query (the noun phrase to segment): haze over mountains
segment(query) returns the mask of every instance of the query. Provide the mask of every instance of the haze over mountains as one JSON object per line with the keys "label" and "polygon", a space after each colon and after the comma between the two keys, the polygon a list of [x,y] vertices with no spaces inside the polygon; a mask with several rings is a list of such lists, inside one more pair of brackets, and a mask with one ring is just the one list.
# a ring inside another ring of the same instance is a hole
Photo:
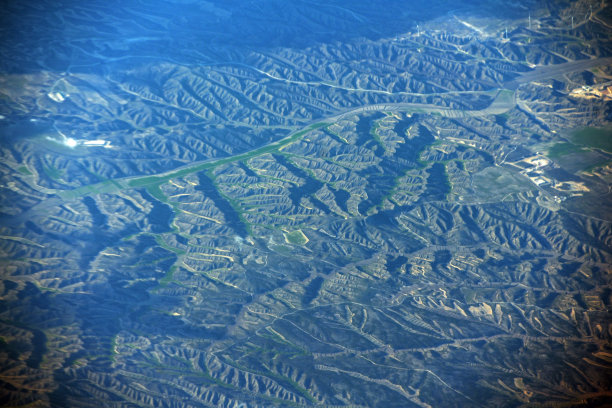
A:
{"label": "haze over mountains", "polygon": [[450,2],[242,1],[153,1],[131,2],[10,2],[0,14],[0,247],[2,262],[0,292],[0,401],[5,406],[214,407],[340,407],[603,406],[612,402],[611,237],[611,12],[605,1]]}

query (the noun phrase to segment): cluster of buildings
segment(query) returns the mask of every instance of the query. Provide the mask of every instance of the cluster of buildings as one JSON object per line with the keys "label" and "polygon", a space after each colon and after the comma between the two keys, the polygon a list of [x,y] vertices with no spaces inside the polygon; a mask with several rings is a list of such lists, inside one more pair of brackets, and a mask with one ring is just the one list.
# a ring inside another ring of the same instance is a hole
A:
{"label": "cluster of buildings", "polygon": [[570,92],[570,96],[579,98],[592,99],[597,99],[612,100],[612,82],[607,82],[609,83],[599,84],[595,86],[584,86],[575,89]]}
{"label": "cluster of buildings", "polygon": [[523,159],[521,162],[515,164],[523,169],[519,172],[529,178],[532,182],[538,186],[542,186],[547,185],[552,183],[552,180],[544,175],[544,171],[548,166],[552,165],[552,161],[545,157],[537,155]]}
{"label": "cluster of buildings", "polygon": [[[549,187],[559,192],[565,193],[571,196],[581,195],[585,192],[589,190],[583,182],[567,180],[563,181],[558,181],[546,174],[546,171],[555,166],[552,160],[538,154],[511,164],[517,167],[521,168],[520,173],[530,179],[537,187]],[[567,195],[560,196],[554,195],[554,200],[558,202],[564,201],[567,197]]]}

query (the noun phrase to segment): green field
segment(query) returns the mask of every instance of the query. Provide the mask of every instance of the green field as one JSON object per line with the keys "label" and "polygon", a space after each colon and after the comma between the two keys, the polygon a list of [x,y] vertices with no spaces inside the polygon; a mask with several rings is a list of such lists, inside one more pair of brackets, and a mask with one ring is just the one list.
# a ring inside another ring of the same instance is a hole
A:
{"label": "green field", "polygon": [[285,239],[288,243],[295,245],[304,245],[308,242],[308,238],[305,235],[301,230],[295,230],[297,231],[287,232],[284,233]]}
{"label": "green field", "polygon": [[573,132],[571,136],[571,141],[576,144],[606,151],[607,152],[612,153],[612,127],[600,128],[595,128],[589,127]]}
{"label": "green field", "polygon": [[568,171],[572,172],[579,171],[586,171],[588,172],[605,165],[610,162],[610,157],[607,153],[612,153],[612,127],[598,128],[589,127],[574,131],[569,136],[567,142],[560,142],[553,145],[548,149],[547,155]]}
{"label": "green field", "polygon": [[569,154],[585,152],[585,149],[575,144],[566,142],[561,142],[563,143],[558,143],[552,146],[548,151],[548,157],[555,159]]}
{"label": "green field", "polygon": [[473,185],[475,192],[475,199],[482,200],[492,200],[499,199],[509,194],[532,190],[536,187],[526,178],[501,167],[489,167],[473,175]]}

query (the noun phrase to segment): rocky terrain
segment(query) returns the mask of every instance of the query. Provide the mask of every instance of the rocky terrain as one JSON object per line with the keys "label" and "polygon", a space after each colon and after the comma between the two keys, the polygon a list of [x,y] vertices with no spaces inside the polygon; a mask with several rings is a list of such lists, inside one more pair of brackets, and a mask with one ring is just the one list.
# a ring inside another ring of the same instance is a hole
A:
{"label": "rocky terrain", "polygon": [[43,5],[11,2],[1,14],[0,71],[0,402],[6,406],[102,407],[353,407],[604,406],[612,403],[612,204],[611,99],[602,96],[585,98],[574,90],[605,86],[612,76],[611,11],[603,1],[452,2],[368,3],[292,1],[229,1],[49,2]]}

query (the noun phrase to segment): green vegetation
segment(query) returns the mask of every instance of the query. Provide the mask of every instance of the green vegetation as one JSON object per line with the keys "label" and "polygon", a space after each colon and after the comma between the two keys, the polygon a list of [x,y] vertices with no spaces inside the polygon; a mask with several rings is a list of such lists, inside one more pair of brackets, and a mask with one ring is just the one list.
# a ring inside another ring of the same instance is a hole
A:
{"label": "green vegetation", "polygon": [[124,188],[120,183],[114,180],[105,180],[105,181],[95,184],[80,187],[73,190],[70,190],[58,192],[58,194],[62,199],[66,200],[70,200],[78,198],[87,195],[92,194],[111,193],[120,190]]}
{"label": "green vegetation", "polygon": [[513,104],[513,103],[515,92],[510,90],[504,89],[503,89],[499,91],[495,97],[494,103],[498,105],[500,105]]}
{"label": "green vegetation", "polygon": [[384,151],[387,151],[386,147],[378,134],[378,130],[381,126],[381,121],[385,119],[384,117],[383,119],[377,120],[372,127],[369,132],[372,137]]}
{"label": "green vegetation", "polygon": [[562,142],[563,143],[558,143],[552,146],[548,151],[548,157],[555,159],[569,154],[585,152],[586,150],[572,143]]}
{"label": "green vegetation", "polygon": [[32,175],[32,172],[25,166],[21,166],[17,168],[17,170],[18,172],[24,175]]}
{"label": "green vegetation", "polygon": [[168,200],[161,190],[161,183],[154,183],[156,184],[151,184],[146,187],[146,191],[154,198],[159,201],[163,203],[168,203]]}
{"label": "green vegetation", "polygon": [[156,234],[155,239],[157,244],[161,247],[165,249],[178,255],[182,255],[186,253],[185,250],[183,250],[179,248],[175,248],[170,246],[166,243],[165,242],[161,236],[157,235]]}
{"label": "green vegetation", "polygon": [[[118,36],[95,35],[87,61],[108,68],[94,75],[23,75],[26,92],[15,89],[2,122],[10,148],[8,176],[17,177],[4,206],[7,214],[2,234],[3,315],[42,327],[36,332],[4,324],[0,355],[18,338],[28,350],[11,355],[2,374],[17,402],[49,400],[53,406],[107,404],[139,406],[171,405],[321,407],[488,405],[596,405],[611,396],[604,389],[612,354],[604,345],[609,294],[605,263],[610,240],[609,173],[568,175],[611,158],[602,148],[602,137],[571,137],[589,104],[538,85],[556,79],[591,83],[583,67],[611,62],[600,48],[602,27],[595,17],[575,32],[592,41],[591,58],[561,64],[553,49],[572,61],[585,46],[543,38],[565,32],[571,5],[547,4],[526,10],[499,2],[484,5],[446,0],[409,10],[411,20],[426,23],[426,28],[394,30],[405,21],[406,4],[322,8],[309,2],[283,3],[282,18],[252,7],[244,17],[255,26],[216,34],[214,44],[188,52],[165,52],[165,28],[172,32],[172,20],[130,7],[130,20],[140,28],[136,43],[111,60],[101,58],[117,52],[113,38],[130,37],[132,27],[113,18],[125,10],[79,9],[77,27],[103,19]],[[190,42],[210,15],[225,21],[236,7],[193,8],[179,34]],[[352,16],[366,15],[368,21],[351,25],[351,35],[321,37],[318,22],[340,27]],[[36,13],[30,19],[42,29],[64,16],[70,33],[71,14]],[[295,21],[303,25],[299,43],[274,40],[274,33],[290,32]],[[554,137],[541,123],[536,115],[568,130]],[[111,150],[84,143],[99,136],[113,142]],[[526,11],[545,23],[524,31]],[[42,169],[52,164],[63,178],[55,183]],[[59,143],[64,132],[80,139],[72,147]],[[240,41],[245,32],[258,33],[264,31],[246,46]],[[550,147],[559,160],[535,160]],[[524,47],[525,32],[533,34],[534,47]],[[46,337],[48,350],[33,345]],[[381,35],[367,35],[372,26],[380,29]],[[536,173],[550,182],[540,187]],[[513,38],[501,33],[507,24]]]}
{"label": "green vegetation", "polygon": [[340,135],[339,133],[332,130],[328,127],[326,130],[326,133],[338,140],[340,142],[344,144],[349,144],[348,140]]}
{"label": "green vegetation", "polygon": [[[84,186],[72,190],[57,192],[62,199],[67,200],[75,199],[85,195],[112,192],[128,188],[135,188],[149,186],[148,190],[151,195],[163,202],[167,202],[167,198],[160,199],[163,195],[159,189],[160,185],[173,179],[206,170],[211,170],[221,165],[236,162],[245,161],[253,157],[268,153],[279,151],[283,147],[289,145],[300,139],[305,135],[313,130],[329,126],[331,123],[323,122],[318,122],[279,141],[245,153],[220,159],[197,164],[158,176],[147,176],[135,178],[124,183],[114,180],[106,180],[100,183]],[[52,179],[60,179],[63,172],[51,167],[44,170]]]}
{"label": "green vegetation", "polygon": [[312,125],[307,128],[292,135],[280,141],[245,153],[216,160],[202,163],[171,172],[161,176],[149,176],[130,180],[127,184],[131,187],[140,187],[152,184],[159,184],[164,183],[172,179],[183,177],[190,174],[206,170],[210,170],[221,165],[236,162],[245,161],[253,157],[268,153],[274,152],[285,146],[290,144],[298,140],[311,131],[322,127],[329,126],[329,123],[321,122]]}
{"label": "green vegetation", "polygon": [[548,151],[548,156],[552,159],[556,159],[561,166],[572,173],[578,171],[590,172],[594,170],[610,163],[610,157],[604,153],[612,153],[612,127],[600,128],[592,128],[588,127],[573,132],[569,138],[570,142],[563,142],[557,143],[550,147]]}
{"label": "green vegetation", "polygon": [[287,255],[291,255],[294,253],[293,249],[287,246],[283,245],[271,245],[268,247],[274,251],[280,254]]}
{"label": "green vegetation", "polygon": [[174,280],[174,274],[178,266],[174,265],[169,268],[169,269],[166,274],[162,278],[158,280],[158,285],[159,285],[155,290],[154,288],[154,292],[157,292],[160,288],[164,288]]}
{"label": "green vegetation", "polygon": [[83,359],[76,359],[78,360],[74,360],[70,365],[74,367],[81,367],[87,365],[87,362]]}
{"label": "green vegetation", "polygon": [[612,128],[609,127],[605,128],[596,128],[588,127],[572,133],[571,140],[576,144],[606,151],[612,153]]}
{"label": "green vegetation", "polygon": [[284,235],[286,242],[295,245],[305,245],[309,240],[301,230],[295,230],[297,231],[288,232],[284,232]]}
{"label": "green vegetation", "polygon": [[[590,148],[603,150],[612,153],[612,128],[585,128],[580,130],[573,132],[570,137],[571,142],[562,142],[554,144],[548,151],[548,157],[555,159],[572,154],[588,152]],[[587,166],[590,168],[600,166],[601,162]]]}
{"label": "green vegetation", "polygon": [[533,190],[536,187],[527,178],[520,176],[500,167],[488,167],[473,175],[473,185],[478,197],[474,198],[481,199],[492,200],[496,198],[500,198],[508,194],[517,193],[523,191]]}
{"label": "green vegetation", "polygon": [[46,175],[55,180],[59,180],[63,177],[64,171],[63,171],[52,166],[48,166],[50,167],[44,167],[43,170],[44,171]]}

